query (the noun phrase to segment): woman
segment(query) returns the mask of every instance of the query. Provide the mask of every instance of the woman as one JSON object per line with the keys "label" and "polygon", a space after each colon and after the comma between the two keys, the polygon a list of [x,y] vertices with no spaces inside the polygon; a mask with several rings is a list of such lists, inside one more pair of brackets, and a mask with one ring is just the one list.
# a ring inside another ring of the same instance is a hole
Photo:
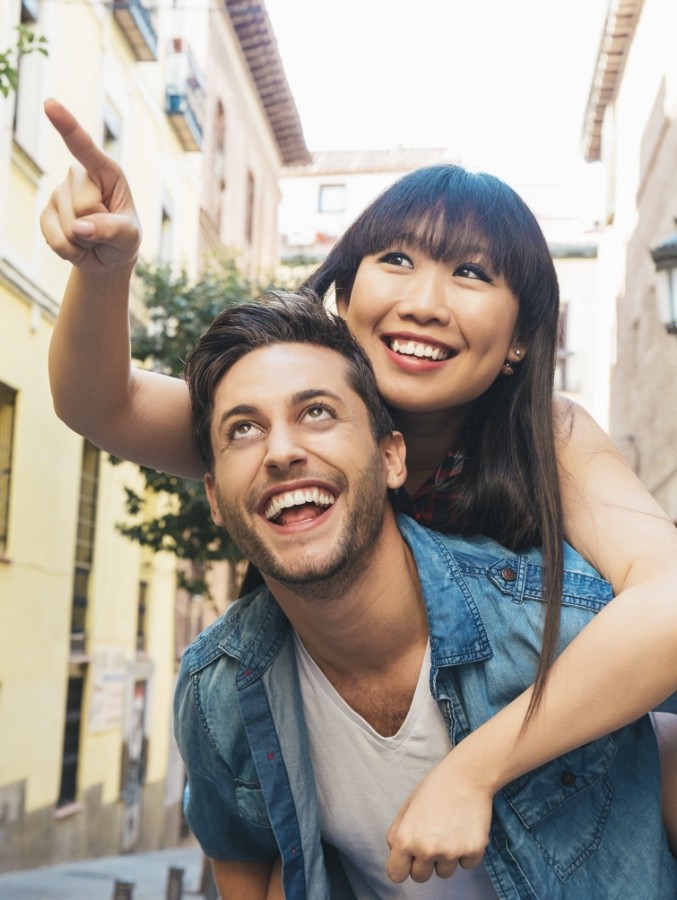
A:
{"label": "woman", "polygon": [[[511,779],[636,718],[677,689],[677,531],[602,432],[580,408],[551,399],[558,298],[556,279],[545,241],[530,211],[512,191],[496,179],[449,168],[404,179],[359,218],[309,284],[321,293],[335,285],[337,305],[372,358],[380,388],[406,438],[410,473],[407,488],[415,506],[442,508],[422,519],[455,531],[487,533],[512,547],[542,542],[546,554],[548,609],[543,655],[536,685],[462,742],[418,787],[398,815],[388,836],[392,849],[388,873],[401,882],[420,858],[478,859],[486,843],[492,794]],[[127,297],[141,235],[129,189],[119,168],[99,151],[69,113],[51,100],[46,113],[82,166],[56,189],[41,221],[49,246],[74,265],[50,348],[50,373],[56,410],[66,423],[106,450],[143,464],[195,478],[203,473],[192,440],[190,403],[184,382],[130,369]],[[562,535],[611,582],[618,596],[547,669],[556,642],[561,539]],[[432,472],[443,491],[420,490]]]}

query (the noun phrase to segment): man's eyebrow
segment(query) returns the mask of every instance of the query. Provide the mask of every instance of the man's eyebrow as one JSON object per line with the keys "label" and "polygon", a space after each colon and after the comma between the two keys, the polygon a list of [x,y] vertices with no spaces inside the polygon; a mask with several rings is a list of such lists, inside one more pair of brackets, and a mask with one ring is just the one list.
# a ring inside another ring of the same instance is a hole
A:
{"label": "man's eyebrow", "polygon": [[345,402],[340,396],[326,388],[316,388],[312,389],[308,389],[295,393],[291,398],[293,405],[298,405],[308,401],[322,397],[331,398],[334,402],[342,404]]}
{"label": "man's eyebrow", "polygon": [[250,416],[254,415],[258,412],[258,408],[254,406],[245,404],[239,404],[225,411],[221,416],[217,427],[217,431],[220,431],[226,421],[235,416]]}

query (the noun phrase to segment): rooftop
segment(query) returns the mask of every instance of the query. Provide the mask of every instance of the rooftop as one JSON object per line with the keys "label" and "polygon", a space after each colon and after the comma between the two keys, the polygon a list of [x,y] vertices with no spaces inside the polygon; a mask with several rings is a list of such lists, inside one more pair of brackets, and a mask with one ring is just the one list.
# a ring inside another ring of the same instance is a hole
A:
{"label": "rooftop", "polygon": [[310,161],[310,155],[306,145],[297,109],[285,75],[273,30],[263,0],[224,0],[224,6],[229,15],[261,101],[281,154],[283,166],[302,165]]}
{"label": "rooftop", "polygon": [[307,166],[288,166],[280,172],[282,176],[330,174],[361,174],[365,173],[410,171],[424,166],[455,162],[451,155],[451,151],[445,148],[398,148],[375,150],[321,151],[312,153],[312,160]]}
{"label": "rooftop", "polygon": [[603,30],[590,92],[586,108],[582,139],[582,150],[585,160],[589,162],[599,161],[601,157],[602,126],[606,107],[614,101],[619,87],[629,50],[643,5],[643,0],[610,0],[607,16]]}

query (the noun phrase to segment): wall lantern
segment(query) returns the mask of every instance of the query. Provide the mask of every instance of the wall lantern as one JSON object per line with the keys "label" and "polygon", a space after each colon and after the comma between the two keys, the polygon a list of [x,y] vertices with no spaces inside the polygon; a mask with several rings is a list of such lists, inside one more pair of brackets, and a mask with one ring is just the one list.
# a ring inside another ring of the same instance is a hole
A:
{"label": "wall lantern", "polygon": [[669,334],[677,334],[677,231],[672,233],[650,251],[656,268],[656,295],[661,321]]}

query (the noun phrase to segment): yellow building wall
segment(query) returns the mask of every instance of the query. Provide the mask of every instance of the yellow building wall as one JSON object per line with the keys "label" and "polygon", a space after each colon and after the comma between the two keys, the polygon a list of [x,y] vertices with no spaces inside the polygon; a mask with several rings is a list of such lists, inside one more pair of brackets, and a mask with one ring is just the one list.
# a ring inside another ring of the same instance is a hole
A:
{"label": "yellow building wall", "polygon": [[45,364],[50,328],[41,316],[12,296],[4,285],[0,287],[0,380],[18,392],[14,432],[14,454],[10,501],[9,543],[6,561],[0,562],[0,741],[0,780],[6,784],[29,777],[25,801],[30,809],[55,799],[53,786],[60,767],[60,754],[45,753],[46,740],[58,742],[63,726],[68,638],[77,480],[76,467],[67,465],[80,441],[60,424],[52,411]]}
{"label": "yellow building wall", "polygon": [[[65,175],[71,159],[40,107],[45,96],[55,96],[73,111],[98,142],[102,141],[104,109],[113,109],[120,122],[119,160],[130,179],[144,227],[143,258],[154,260],[160,248],[163,205],[172,209],[172,259],[195,272],[198,241],[200,155],[185,153],[165,116],[163,52],[172,22],[158,22],[159,63],[138,63],[107,6],[84,1],[65,4],[41,4],[38,31],[49,39],[49,58],[36,60],[25,85],[36,97],[29,147],[12,142],[13,97],[0,101],[0,381],[17,391],[7,554],[0,561],[0,806],[8,811],[0,851],[0,871],[91,855],[120,852],[124,744],[130,736],[134,682],[147,684],[145,729],[148,751],[138,847],[158,847],[171,838],[163,829],[165,783],[171,750],[171,703],[176,667],[174,634],[175,566],[170,556],[150,557],[115,530],[124,515],[124,486],[139,475],[129,464],[113,467],[101,453],[95,545],[83,662],[88,666],[80,736],[76,805],[66,817],[56,810],[60,781],[70,650],[70,626],[80,473],[83,441],[59,421],[53,412],[47,374],[48,347],[56,311],[70,268],[47,249],[39,229],[39,215],[52,189]],[[146,651],[137,652],[137,612],[140,579],[148,582]],[[12,0],[0,9],[0,49],[10,44],[20,5]]]}

